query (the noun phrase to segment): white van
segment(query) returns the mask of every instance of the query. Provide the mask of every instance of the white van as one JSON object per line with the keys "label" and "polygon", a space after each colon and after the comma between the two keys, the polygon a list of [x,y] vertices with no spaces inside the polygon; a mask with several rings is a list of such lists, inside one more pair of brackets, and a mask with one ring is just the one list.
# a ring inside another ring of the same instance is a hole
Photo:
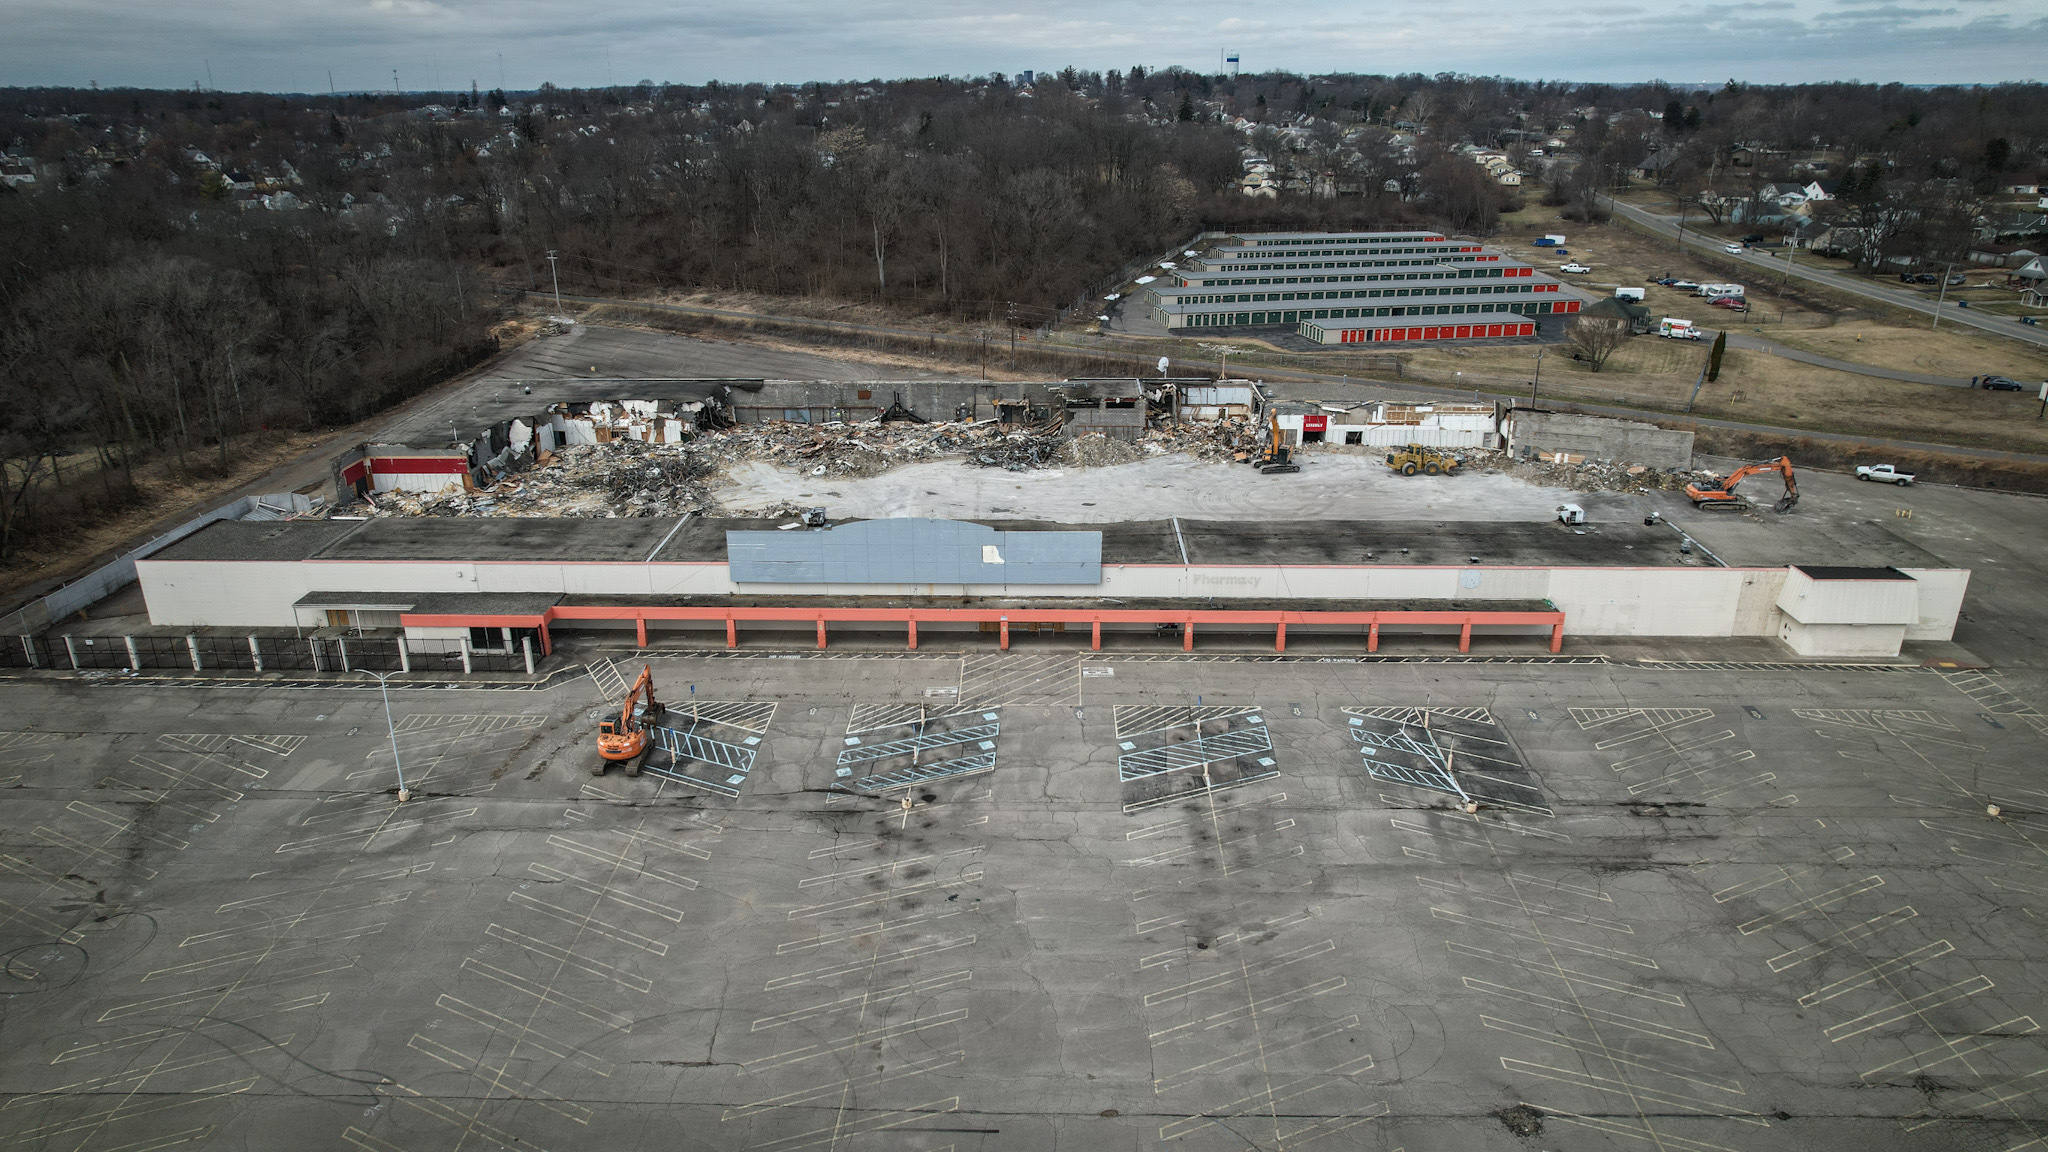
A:
{"label": "white van", "polygon": [[1659,335],[1668,339],[1697,340],[1701,338],[1699,330],[1693,321],[1677,318],[1665,317],[1659,324]]}
{"label": "white van", "polygon": [[1619,287],[1614,290],[1614,297],[1620,299],[1641,302],[1646,299],[1646,290],[1639,287]]}
{"label": "white van", "polygon": [[1699,297],[1709,299],[1715,299],[1725,297],[1734,297],[1741,298],[1745,297],[1745,290],[1742,285],[1730,283],[1710,283],[1700,285],[1694,294]]}

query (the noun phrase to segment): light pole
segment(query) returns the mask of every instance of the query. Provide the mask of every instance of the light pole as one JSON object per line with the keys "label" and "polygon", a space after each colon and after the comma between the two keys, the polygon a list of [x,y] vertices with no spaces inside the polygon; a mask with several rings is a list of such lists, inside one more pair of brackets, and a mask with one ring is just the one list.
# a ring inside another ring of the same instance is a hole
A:
{"label": "light pole", "polygon": [[1941,317],[1941,308],[1945,302],[1946,289],[1955,263],[1951,259],[1945,267],[1939,292],[1933,320],[1931,330],[1938,329],[1939,321]]}
{"label": "light pole", "polygon": [[554,250],[550,250],[545,258],[550,265],[553,290],[558,314],[563,310],[559,291],[559,281],[557,267],[557,256]]}
{"label": "light pole", "polygon": [[401,674],[397,672],[379,673],[357,668],[357,672],[374,677],[379,683],[387,719],[387,729],[394,758],[394,764],[398,779],[398,800],[402,803],[410,799],[410,793],[404,781],[388,694],[388,688],[385,682],[389,676]]}

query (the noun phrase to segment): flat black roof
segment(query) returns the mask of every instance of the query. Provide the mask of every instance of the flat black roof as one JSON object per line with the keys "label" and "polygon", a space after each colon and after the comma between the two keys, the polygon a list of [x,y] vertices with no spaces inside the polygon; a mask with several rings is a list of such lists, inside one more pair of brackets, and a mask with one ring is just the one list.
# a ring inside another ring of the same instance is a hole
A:
{"label": "flat black roof", "polygon": [[359,522],[331,520],[325,521],[218,521],[146,557],[155,560],[186,560],[297,561],[309,559],[363,525]]}
{"label": "flat black roof", "polygon": [[[1275,522],[1162,520],[1083,524],[985,519],[972,521],[1000,531],[1100,531],[1103,564],[1183,564],[1200,565],[1291,565],[1706,566],[1712,561],[1679,553],[1680,535],[1665,525],[1603,524],[1580,532],[1554,522],[1317,520]],[[692,516],[683,519],[629,518],[389,517],[364,521],[224,522],[208,527],[150,557],[171,560],[250,561],[621,562],[724,563],[727,530],[775,530],[788,519]],[[1807,568],[1809,574],[1828,572],[1874,573],[1816,579],[1908,579],[1889,568]]]}
{"label": "flat black roof", "polygon": [[1817,581],[1890,580],[1913,580],[1913,577],[1893,567],[1822,566],[1799,564],[1792,567]]}
{"label": "flat black roof", "polygon": [[534,518],[390,517],[363,522],[355,532],[332,543],[317,555],[319,560],[495,562],[529,560],[556,562],[614,562],[647,561],[677,522],[673,519],[631,518]]}

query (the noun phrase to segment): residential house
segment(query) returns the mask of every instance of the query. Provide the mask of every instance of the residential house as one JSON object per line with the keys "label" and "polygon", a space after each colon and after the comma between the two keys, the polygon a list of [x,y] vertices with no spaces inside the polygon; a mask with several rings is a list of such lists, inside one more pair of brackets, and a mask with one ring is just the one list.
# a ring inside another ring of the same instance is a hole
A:
{"label": "residential house", "polygon": [[1676,151],[1654,151],[1636,166],[1635,173],[1639,178],[1654,181],[1661,184],[1668,178],[1668,173],[1680,158]]}
{"label": "residential house", "polygon": [[1967,257],[1970,262],[1983,267],[2004,268],[2020,268],[2044,254],[2039,248],[2016,244],[1986,243],[1972,244]]}

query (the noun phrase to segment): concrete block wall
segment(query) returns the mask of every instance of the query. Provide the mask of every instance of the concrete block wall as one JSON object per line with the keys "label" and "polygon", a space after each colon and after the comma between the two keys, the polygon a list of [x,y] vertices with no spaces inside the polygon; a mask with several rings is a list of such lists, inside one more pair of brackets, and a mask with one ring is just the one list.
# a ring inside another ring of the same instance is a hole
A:
{"label": "concrete block wall", "polygon": [[1587,459],[1644,465],[1656,468],[1686,469],[1692,467],[1693,432],[1669,430],[1645,423],[1563,413],[1516,410],[1508,418],[1508,450],[1514,456],[1526,456],[1541,452],[1562,452],[1585,455]]}

